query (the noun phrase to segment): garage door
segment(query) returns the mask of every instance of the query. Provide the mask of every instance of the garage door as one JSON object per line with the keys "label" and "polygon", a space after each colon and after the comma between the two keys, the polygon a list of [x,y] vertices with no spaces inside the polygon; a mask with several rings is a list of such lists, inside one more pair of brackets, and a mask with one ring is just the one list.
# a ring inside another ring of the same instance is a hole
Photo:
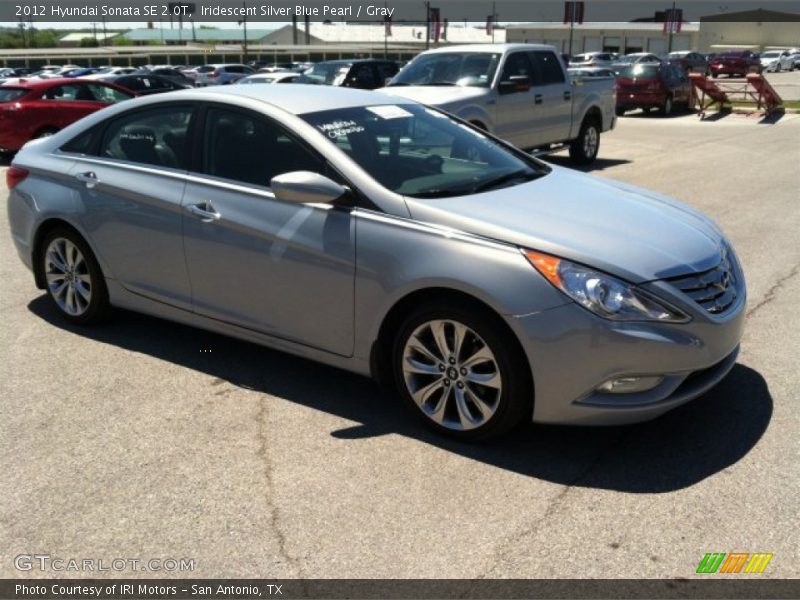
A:
{"label": "garage door", "polygon": [[668,44],[666,38],[652,38],[648,40],[648,46],[647,50],[651,53],[658,55],[666,53]]}
{"label": "garage door", "polygon": [[601,39],[598,35],[598,37],[584,37],[584,43],[583,52],[598,52],[602,50],[602,44]]}
{"label": "garage door", "polygon": [[673,37],[673,51],[686,50],[690,50],[690,41],[689,36],[682,35],[678,35]]}
{"label": "garage door", "polygon": [[625,46],[624,53],[626,54],[640,52],[644,51],[644,38],[640,37],[625,37]]}

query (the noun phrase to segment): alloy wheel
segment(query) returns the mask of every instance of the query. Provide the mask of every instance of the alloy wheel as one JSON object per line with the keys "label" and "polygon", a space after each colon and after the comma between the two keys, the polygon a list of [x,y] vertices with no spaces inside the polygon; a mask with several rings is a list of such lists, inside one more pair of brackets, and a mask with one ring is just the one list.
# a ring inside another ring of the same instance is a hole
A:
{"label": "alloy wheel", "polygon": [[584,154],[588,157],[592,157],[596,154],[598,145],[598,134],[597,129],[593,126],[589,126],[586,130],[583,141],[583,146]]}
{"label": "alloy wheel", "polygon": [[424,415],[440,426],[455,431],[468,431],[485,425],[494,415],[499,407],[503,386],[499,364],[492,349],[474,330],[459,322],[451,319],[437,319],[423,323],[415,329],[406,341],[402,353],[402,373],[408,393]]}
{"label": "alloy wheel", "polygon": [[65,238],[57,237],[51,241],[46,250],[44,270],[49,292],[60,309],[68,315],[75,317],[83,315],[89,308],[92,297],[92,283],[87,261],[77,246],[71,241]]}

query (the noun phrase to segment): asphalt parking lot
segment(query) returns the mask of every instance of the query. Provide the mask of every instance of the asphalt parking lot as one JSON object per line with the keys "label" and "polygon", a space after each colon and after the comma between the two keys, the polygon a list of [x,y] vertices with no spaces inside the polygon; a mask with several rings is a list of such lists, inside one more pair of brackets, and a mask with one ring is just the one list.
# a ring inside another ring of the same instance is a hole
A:
{"label": "asphalt parking lot", "polygon": [[[800,494],[800,316],[797,299],[800,294],[800,144],[800,115],[771,120],[735,115],[701,121],[693,115],[659,118],[633,113],[602,139],[599,159],[588,172],[670,193],[711,215],[723,227],[740,255],[749,283],[748,318],[739,363],[719,388],[653,422],[629,427],[597,429],[527,426],[498,444],[472,446],[449,442],[419,429],[400,406],[368,380],[256,346],[144,316],[121,312],[104,328],[79,329],[62,323],[15,254],[4,211],[0,215],[0,293],[3,315],[0,390],[0,511],[1,577],[55,575],[14,569],[13,556],[38,553],[67,558],[194,558],[194,577],[452,577],[456,578],[691,577],[706,552],[774,552],[764,577],[800,577],[798,498]],[[123,572],[124,577],[155,574]]]}

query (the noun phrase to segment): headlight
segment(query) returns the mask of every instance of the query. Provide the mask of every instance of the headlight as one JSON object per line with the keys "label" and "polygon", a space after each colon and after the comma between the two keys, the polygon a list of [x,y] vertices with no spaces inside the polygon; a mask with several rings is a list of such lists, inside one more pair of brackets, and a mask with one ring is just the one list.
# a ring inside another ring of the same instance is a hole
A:
{"label": "headlight", "polygon": [[631,284],[609,275],[557,257],[525,249],[524,254],[529,261],[549,282],[583,307],[597,315],[608,319],[626,321],[652,321],[678,323],[690,321],[688,316],[676,308]]}

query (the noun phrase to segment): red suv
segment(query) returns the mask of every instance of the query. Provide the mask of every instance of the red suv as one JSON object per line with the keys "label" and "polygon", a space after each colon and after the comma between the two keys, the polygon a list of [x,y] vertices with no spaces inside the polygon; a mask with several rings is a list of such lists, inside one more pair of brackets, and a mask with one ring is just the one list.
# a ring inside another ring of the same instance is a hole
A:
{"label": "red suv", "polygon": [[721,74],[745,76],[749,72],[761,72],[761,64],[757,55],[752,52],[746,51],[729,51],[718,54],[710,61],[709,66],[712,77],[716,78]]}
{"label": "red suv", "polygon": [[688,109],[690,101],[691,84],[685,71],[679,64],[663,62],[658,64],[647,64],[641,63],[629,66],[619,71],[616,80],[616,115],[621,116],[628,110],[639,108],[646,109],[659,108],[665,116],[671,114],[675,104],[679,104]]}
{"label": "red suv", "polygon": [[22,79],[17,83],[0,86],[0,152],[15,152],[31,139],[50,135],[83,117],[116,102],[133,98],[135,94],[118,86],[101,81],[63,78],[56,79],[26,80]]}

